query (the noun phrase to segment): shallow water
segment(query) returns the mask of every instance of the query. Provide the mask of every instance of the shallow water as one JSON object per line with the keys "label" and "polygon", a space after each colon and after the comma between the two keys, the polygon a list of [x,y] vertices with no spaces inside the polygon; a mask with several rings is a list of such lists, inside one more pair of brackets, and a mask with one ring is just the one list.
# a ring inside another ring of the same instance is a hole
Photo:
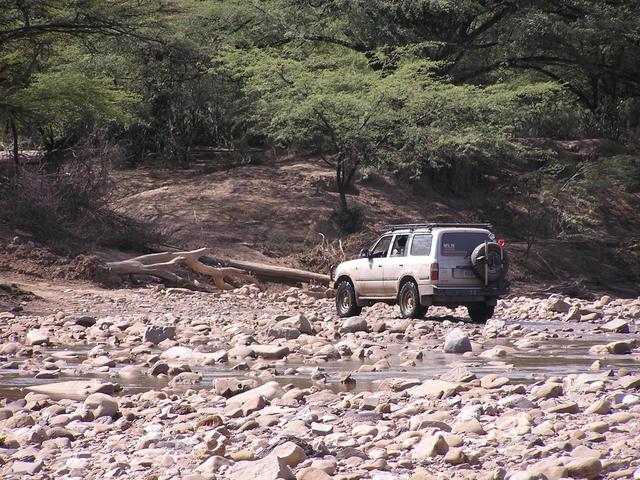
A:
{"label": "shallow water", "polygon": [[[313,365],[291,362],[278,366],[273,379],[283,384],[292,384],[304,388],[314,384],[321,388],[327,388],[337,391],[377,391],[377,382],[388,378],[397,377],[427,379],[441,374],[453,367],[464,367],[480,376],[492,373],[503,375],[517,382],[532,383],[543,377],[593,372],[589,367],[598,357],[589,354],[589,349],[594,345],[638,337],[638,332],[627,334],[611,334],[593,333],[593,324],[570,324],[562,322],[507,322],[507,325],[518,323],[523,327],[556,336],[556,338],[530,338],[540,345],[531,349],[520,349],[504,358],[495,360],[444,353],[439,349],[430,351],[421,346],[405,343],[391,344],[388,349],[391,368],[380,372],[352,373],[356,385],[344,385],[340,383],[340,375],[345,372],[356,371],[362,364],[372,364],[379,359],[362,361],[348,360],[332,361]],[[32,376],[19,376],[16,370],[0,369],[0,398],[19,399],[27,393],[26,387],[39,384],[95,378],[123,385],[122,395],[167,387],[169,381],[149,376],[129,379],[117,377],[120,365],[107,373],[83,372],[72,375],[62,375],[56,379],[36,379]],[[210,388],[215,377],[255,378],[230,369],[233,362],[225,365],[205,366],[191,366],[192,370],[203,374],[202,382],[192,387],[180,387],[175,390]],[[640,357],[632,355],[608,355],[602,362],[604,368],[626,367],[630,370],[640,370]],[[404,367],[400,365],[406,360],[399,355],[406,346],[416,349],[420,346],[424,355],[422,360],[416,360],[416,367]],[[520,338],[500,338],[485,342],[484,350],[496,345],[511,346]],[[327,376],[326,383],[314,383],[309,376],[317,365]],[[68,361],[69,370],[86,359],[88,348],[74,350],[78,359]],[[293,375],[283,375],[286,369],[303,367],[304,372]],[[435,347],[441,345],[441,340],[434,340],[426,345]],[[50,349],[46,352],[51,354],[61,350]]]}

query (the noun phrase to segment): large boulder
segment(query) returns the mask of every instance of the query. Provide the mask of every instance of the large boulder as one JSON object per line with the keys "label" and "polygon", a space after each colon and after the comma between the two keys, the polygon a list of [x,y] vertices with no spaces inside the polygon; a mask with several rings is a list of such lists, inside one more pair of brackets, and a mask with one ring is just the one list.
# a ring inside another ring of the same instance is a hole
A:
{"label": "large boulder", "polygon": [[301,447],[296,444],[292,442],[286,442],[278,446],[273,449],[269,456],[275,456],[283,460],[283,461],[287,466],[291,466],[293,467],[303,462],[306,458],[305,452]]}
{"label": "large boulder", "polygon": [[569,322],[573,322],[580,321],[582,316],[580,311],[580,307],[576,306],[572,306],[569,310],[564,319],[565,321]]}
{"label": "large boulder", "polygon": [[276,381],[270,381],[260,386],[234,396],[227,400],[227,405],[234,404],[241,405],[250,400],[252,400],[260,396],[264,397],[267,400],[272,400],[275,398],[280,398],[284,393],[283,388]]}
{"label": "large boulder", "polygon": [[261,345],[255,344],[250,346],[255,354],[259,357],[266,359],[281,359],[285,357],[289,354],[289,348],[285,346],[273,345]]}
{"label": "large boulder", "polygon": [[442,434],[438,433],[430,436],[426,436],[418,443],[414,446],[411,455],[414,460],[422,460],[434,457],[439,455],[443,455],[447,453],[449,449],[448,445]]}
{"label": "large boulder", "polygon": [[567,314],[571,309],[571,305],[565,301],[560,297],[553,294],[547,301],[547,309],[552,312],[559,313]]}
{"label": "large boulder", "polygon": [[171,340],[175,339],[176,331],[176,326],[170,326],[150,325],[145,328],[143,335],[143,341],[152,343],[157,344],[167,339]]}
{"label": "large boulder", "polygon": [[94,393],[89,395],[84,402],[85,407],[93,414],[94,418],[99,418],[104,416],[113,417],[118,413],[118,402],[114,397],[101,393]]}
{"label": "large boulder", "polygon": [[426,380],[421,384],[406,390],[412,397],[424,397],[433,399],[446,398],[460,392],[460,385],[442,380],[430,379],[431,380]]}
{"label": "large boulder", "polygon": [[280,479],[289,480],[295,480],[295,477],[283,458],[274,455],[270,455],[260,460],[254,461],[242,461],[238,462],[226,472],[226,478],[231,479],[254,480],[276,480]]}
{"label": "large boulder", "polygon": [[455,328],[447,334],[444,344],[443,348],[445,353],[463,353],[472,351],[472,348],[470,340],[460,328]]}
{"label": "large boulder", "polygon": [[609,332],[620,333],[630,333],[629,324],[626,320],[620,319],[615,319],[608,322],[601,326],[602,330]]}
{"label": "large boulder", "polygon": [[255,387],[257,382],[254,380],[239,380],[238,378],[228,377],[214,379],[212,386],[215,393],[226,398],[229,398],[249,390],[253,387]]}
{"label": "large boulder", "polygon": [[201,382],[202,378],[202,374],[198,372],[183,371],[179,373],[169,382],[169,386],[173,387],[180,386],[190,386],[195,385]]}
{"label": "large boulder", "polygon": [[203,365],[213,363],[215,363],[215,356],[211,353],[205,353],[196,351],[187,347],[179,346],[174,346],[161,353],[161,358],[167,360],[174,360],[186,363],[192,365]]}
{"label": "large boulder", "polygon": [[377,388],[378,391],[391,391],[398,392],[403,391],[421,384],[422,383],[419,379],[415,378],[406,378],[392,377],[390,378],[386,378],[380,381]]}
{"label": "large boulder", "polygon": [[118,376],[122,378],[129,379],[136,379],[142,377],[146,375],[146,371],[142,367],[135,365],[127,365],[123,367],[118,371]]}
{"label": "large boulder", "polygon": [[362,331],[365,332],[368,330],[368,324],[365,318],[359,317],[352,317],[345,320],[342,324],[340,328],[340,333],[354,333]]}
{"label": "large boulder", "polygon": [[563,395],[563,385],[558,383],[552,382],[547,382],[532,389],[532,393],[535,399],[546,399],[558,397]]}
{"label": "large boulder", "polygon": [[109,395],[121,390],[123,388],[119,385],[114,383],[104,383],[97,380],[76,380],[38,385],[27,387],[27,390],[47,395],[55,399],[60,399],[83,400],[93,393],[103,393]]}
{"label": "large boulder", "polygon": [[440,380],[460,384],[469,382],[474,380],[477,378],[475,374],[463,367],[455,367],[440,375]]}
{"label": "large boulder", "polygon": [[[271,324],[269,328],[268,334],[277,338],[289,338],[287,334],[296,336],[290,338],[297,338],[300,334],[313,335],[316,333],[311,324],[304,315],[299,314],[289,317],[277,316]],[[297,336],[294,332],[298,332]]]}
{"label": "large boulder", "polygon": [[46,330],[40,329],[34,329],[36,330],[31,330],[27,333],[26,338],[26,345],[40,345],[49,343],[49,336]]}
{"label": "large boulder", "polygon": [[617,341],[606,344],[606,348],[609,353],[614,354],[631,354],[632,350],[635,345],[635,340],[628,340],[624,341]]}
{"label": "large boulder", "polygon": [[281,338],[289,340],[298,338],[301,334],[300,330],[287,324],[275,323],[270,326],[267,331],[267,335],[274,338]]}
{"label": "large boulder", "polygon": [[574,478],[593,479],[598,477],[602,471],[603,467],[601,461],[597,458],[591,457],[589,458],[580,458],[572,461],[566,465],[567,470],[570,476]]}

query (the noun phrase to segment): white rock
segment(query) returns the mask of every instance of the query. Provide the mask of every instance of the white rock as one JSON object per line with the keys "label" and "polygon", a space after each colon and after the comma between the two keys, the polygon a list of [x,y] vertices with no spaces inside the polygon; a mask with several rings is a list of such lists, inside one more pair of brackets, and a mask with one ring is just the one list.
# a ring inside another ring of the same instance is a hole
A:
{"label": "white rock", "polygon": [[439,398],[445,398],[455,394],[460,390],[460,386],[455,383],[439,380],[429,379],[431,380],[426,380],[420,385],[411,388],[406,391],[413,397]]}
{"label": "white rock", "polygon": [[449,353],[463,353],[472,351],[471,343],[469,339],[460,328],[456,328],[449,332],[446,337],[444,344],[444,352]]}
{"label": "white rock", "polygon": [[340,333],[353,333],[362,331],[365,332],[368,330],[368,324],[365,318],[359,317],[353,317],[346,319],[343,323],[340,328]]}
{"label": "white rock", "polygon": [[49,336],[45,330],[41,329],[34,329],[36,330],[31,330],[27,333],[26,338],[26,345],[40,345],[44,344],[49,343]]}
{"label": "white rock", "polygon": [[547,309],[553,312],[560,313],[568,313],[571,307],[571,305],[566,302],[561,298],[557,296],[551,296],[547,301]]}
{"label": "white rock", "polygon": [[280,479],[289,480],[295,480],[295,477],[283,459],[277,456],[269,455],[261,460],[253,461],[241,461],[237,463],[226,472],[226,478],[242,480],[276,480]]}
{"label": "white rock", "polygon": [[280,384],[274,381],[270,381],[260,386],[232,397],[227,400],[227,405],[241,405],[247,401],[252,400],[260,396],[264,397],[267,400],[272,400],[275,398],[279,398],[285,393]]}
{"label": "white rock", "polygon": [[107,394],[111,394],[121,390],[120,385],[112,383],[103,383],[97,380],[76,380],[72,381],[61,382],[37,385],[28,387],[26,389],[34,392],[44,394],[56,399],[62,399],[83,400],[92,394],[98,392]]}
{"label": "white rock", "polygon": [[114,417],[118,412],[118,402],[114,397],[101,393],[95,393],[88,396],[84,402],[85,407],[92,412],[95,418],[99,418],[103,416]]}
{"label": "white rock", "polygon": [[285,346],[273,345],[256,345],[251,345],[252,350],[254,351],[257,356],[267,359],[281,359],[285,357],[289,354],[289,348]]}
{"label": "white rock", "polygon": [[186,347],[178,346],[174,346],[161,353],[160,357],[166,360],[178,360],[190,364],[203,365],[210,362],[215,363],[215,358],[213,353],[202,353]]}

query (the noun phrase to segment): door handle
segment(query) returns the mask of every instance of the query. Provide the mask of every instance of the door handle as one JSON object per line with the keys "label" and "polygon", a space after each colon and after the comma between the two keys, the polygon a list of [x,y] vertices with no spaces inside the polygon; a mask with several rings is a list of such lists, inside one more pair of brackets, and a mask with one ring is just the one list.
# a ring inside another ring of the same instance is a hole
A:
{"label": "door handle", "polygon": [[403,264],[399,264],[398,266],[403,267],[404,265]]}
{"label": "door handle", "polygon": [[382,265],[378,265],[379,268],[382,268]]}

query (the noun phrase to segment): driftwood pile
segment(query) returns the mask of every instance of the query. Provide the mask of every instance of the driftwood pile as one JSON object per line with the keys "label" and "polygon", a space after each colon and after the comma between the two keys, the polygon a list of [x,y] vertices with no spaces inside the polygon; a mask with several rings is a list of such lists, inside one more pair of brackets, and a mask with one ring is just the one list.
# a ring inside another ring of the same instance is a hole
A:
{"label": "driftwood pile", "polygon": [[155,253],[136,257],[127,260],[107,263],[111,273],[121,278],[154,277],[172,285],[198,290],[206,290],[210,289],[208,285],[197,280],[193,273],[209,278],[215,287],[222,290],[231,290],[240,285],[255,283],[259,280],[272,281],[287,283],[310,283],[324,285],[328,285],[330,276],[307,271],[277,266],[236,260],[208,257],[209,248],[202,248],[198,250]]}

